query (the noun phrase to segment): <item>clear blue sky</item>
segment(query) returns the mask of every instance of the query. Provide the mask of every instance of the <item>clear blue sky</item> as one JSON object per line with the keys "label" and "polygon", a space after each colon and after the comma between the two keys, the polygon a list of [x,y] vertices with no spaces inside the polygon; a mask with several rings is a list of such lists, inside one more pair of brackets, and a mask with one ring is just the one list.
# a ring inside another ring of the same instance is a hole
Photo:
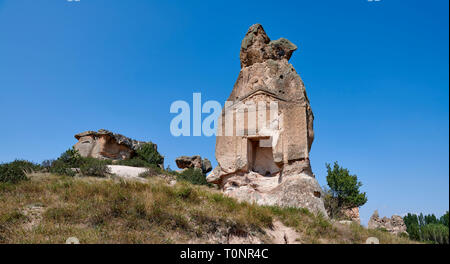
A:
{"label": "clear blue sky", "polygon": [[83,0],[71,3],[66,0],[0,0],[0,163],[22,158],[38,162],[57,156],[76,142],[73,135],[79,132],[104,128],[138,139],[156,142],[170,167],[175,168],[174,160],[177,156],[199,154],[216,162],[214,157],[215,137],[172,137],[168,127],[173,116],[168,109],[174,100],[192,101],[192,92],[201,92],[204,100],[226,101],[240,70],[239,59],[240,43],[250,25],[260,22],[273,40],[284,36],[299,46],[290,61],[304,80],[315,116],[316,139],[312,147],[311,156],[313,169],[321,185],[326,185],[325,163],[337,160],[360,178],[368,195],[368,203],[360,209],[364,224],[376,208],[381,215],[402,214],[408,212],[442,213],[449,208],[449,8],[447,0],[416,1],[392,0],[371,3],[366,0],[278,1],[178,1],[122,0]]}

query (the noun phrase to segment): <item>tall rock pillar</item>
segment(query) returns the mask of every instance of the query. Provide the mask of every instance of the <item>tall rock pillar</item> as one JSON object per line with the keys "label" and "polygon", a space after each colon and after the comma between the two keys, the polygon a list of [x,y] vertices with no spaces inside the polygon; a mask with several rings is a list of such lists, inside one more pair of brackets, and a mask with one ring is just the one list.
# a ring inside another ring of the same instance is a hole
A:
{"label": "tall rock pillar", "polygon": [[293,67],[288,61],[298,47],[285,38],[271,41],[261,25],[256,24],[250,27],[242,42],[240,55],[241,71],[219,119],[219,129],[216,141],[216,158],[219,164],[207,178],[209,182],[218,184],[225,194],[246,201],[253,201],[260,204],[307,208],[316,213],[321,213],[326,216],[322,198],[322,191],[310,167],[309,154],[314,138],[313,123],[314,117],[303,82]]}

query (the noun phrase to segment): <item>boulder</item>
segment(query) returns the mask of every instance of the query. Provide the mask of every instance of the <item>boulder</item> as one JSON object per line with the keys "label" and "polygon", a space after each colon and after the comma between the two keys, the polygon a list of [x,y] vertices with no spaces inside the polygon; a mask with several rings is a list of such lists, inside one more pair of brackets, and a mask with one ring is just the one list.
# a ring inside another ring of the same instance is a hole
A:
{"label": "boulder", "polygon": [[[261,204],[297,207],[304,207],[316,213],[326,214],[322,198],[322,191],[310,168],[309,153],[314,138],[313,123],[314,118],[303,82],[293,67],[288,61],[298,47],[286,39],[271,41],[261,25],[255,23],[248,31],[242,42],[240,55],[241,69],[237,80],[218,121],[219,127],[216,139],[216,158],[219,164],[207,178],[208,182],[216,184],[228,195],[246,201],[251,200]],[[247,107],[252,105],[258,108]],[[239,115],[244,117],[239,119]]]}
{"label": "boulder", "polygon": [[201,156],[196,155],[194,156],[183,156],[176,158],[175,162],[180,169],[186,169],[193,168],[198,169],[202,171],[202,173],[206,174],[212,170],[212,166],[210,161],[206,158],[202,160]]}

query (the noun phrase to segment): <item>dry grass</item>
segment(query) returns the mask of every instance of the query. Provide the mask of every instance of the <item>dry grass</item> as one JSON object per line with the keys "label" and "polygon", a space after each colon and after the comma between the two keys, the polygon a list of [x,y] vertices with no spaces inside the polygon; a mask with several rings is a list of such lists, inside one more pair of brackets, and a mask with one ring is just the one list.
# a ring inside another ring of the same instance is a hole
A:
{"label": "dry grass", "polygon": [[[152,178],[146,183],[116,181],[105,179],[63,177],[43,174],[32,176],[31,180],[15,184],[0,184],[0,243],[64,243],[68,237],[77,237],[81,243],[205,243],[227,242],[227,237],[232,236],[255,237],[264,242],[271,242],[264,231],[272,227],[272,223],[278,219],[287,226],[292,227],[299,232],[302,243],[362,243],[370,236],[377,236],[382,243],[409,243],[409,240],[396,237],[381,231],[368,230],[355,225],[349,227],[332,225],[329,221],[311,214],[306,210],[296,209],[283,209],[276,207],[263,207],[252,204],[238,202],[204,186],[194,186],[182,181],[171,187],[162,179]],[[26,208],[32,208],[37,214],[29,214]]]}

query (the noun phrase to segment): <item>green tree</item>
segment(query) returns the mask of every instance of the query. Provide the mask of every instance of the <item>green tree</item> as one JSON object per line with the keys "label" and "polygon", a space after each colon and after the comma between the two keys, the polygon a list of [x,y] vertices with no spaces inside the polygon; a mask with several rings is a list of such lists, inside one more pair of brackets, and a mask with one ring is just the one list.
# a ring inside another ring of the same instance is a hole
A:
{"label": "green tree", "polygon": [[438,219],[434,214],[424,215],[421,213],[418,215],[409,213],[403,218],[404,222],[407,227],[407,232],[410,238],[414,240],[442,244],[448,244],[449,242],[448,210],[445,214]]}
{"label": "green tree", "polygon": [[438,224],[439,222],[439,221],[435,215],[433,214],[429,215],[426,215],[424,218],[424,220],[426,225],[433,224]]}
{"label": "green tree", "polygon": [[358,181],[357,175],[351,175],[348,169],[340,167],[336,161],[332,169],[331,164],[326,164],[327,172],[327,182],[330,189],[329,192],[333,200],[335,200],[338,208],[346,208],[359,207],[365,204],[367,201],[366,192],[361,193],[360,190],[362,183]]}
{"label": "green tree", "polygon": [[432,223],[424,226],[421,231],[422,233],[422,238],[424,241],[428,241],[433,242],[439,244],[448,244],[449,242],[449,229],[448,227],[441,224]]}
{"label": "green tree", "polygon": [[444,225],[445,226],[449,227],[449,211],[447,211],[442,217],[441,215],[440,222],[440,223]]}
{"label": "green tree", "polygon": [[420,241],[421,239],[421,233],[419,223],[418,216],[415,214],[408,213],[403,219],[405,224],[407,228],[407,233],[408,233],[410,238],[415,240]]}
{"label": "green tree", "polygon": [[419,227],[421,227],[421,228],[426,225],[425,221],[425,217],[424,217],[423,213],[420,213],[418,217]]}

